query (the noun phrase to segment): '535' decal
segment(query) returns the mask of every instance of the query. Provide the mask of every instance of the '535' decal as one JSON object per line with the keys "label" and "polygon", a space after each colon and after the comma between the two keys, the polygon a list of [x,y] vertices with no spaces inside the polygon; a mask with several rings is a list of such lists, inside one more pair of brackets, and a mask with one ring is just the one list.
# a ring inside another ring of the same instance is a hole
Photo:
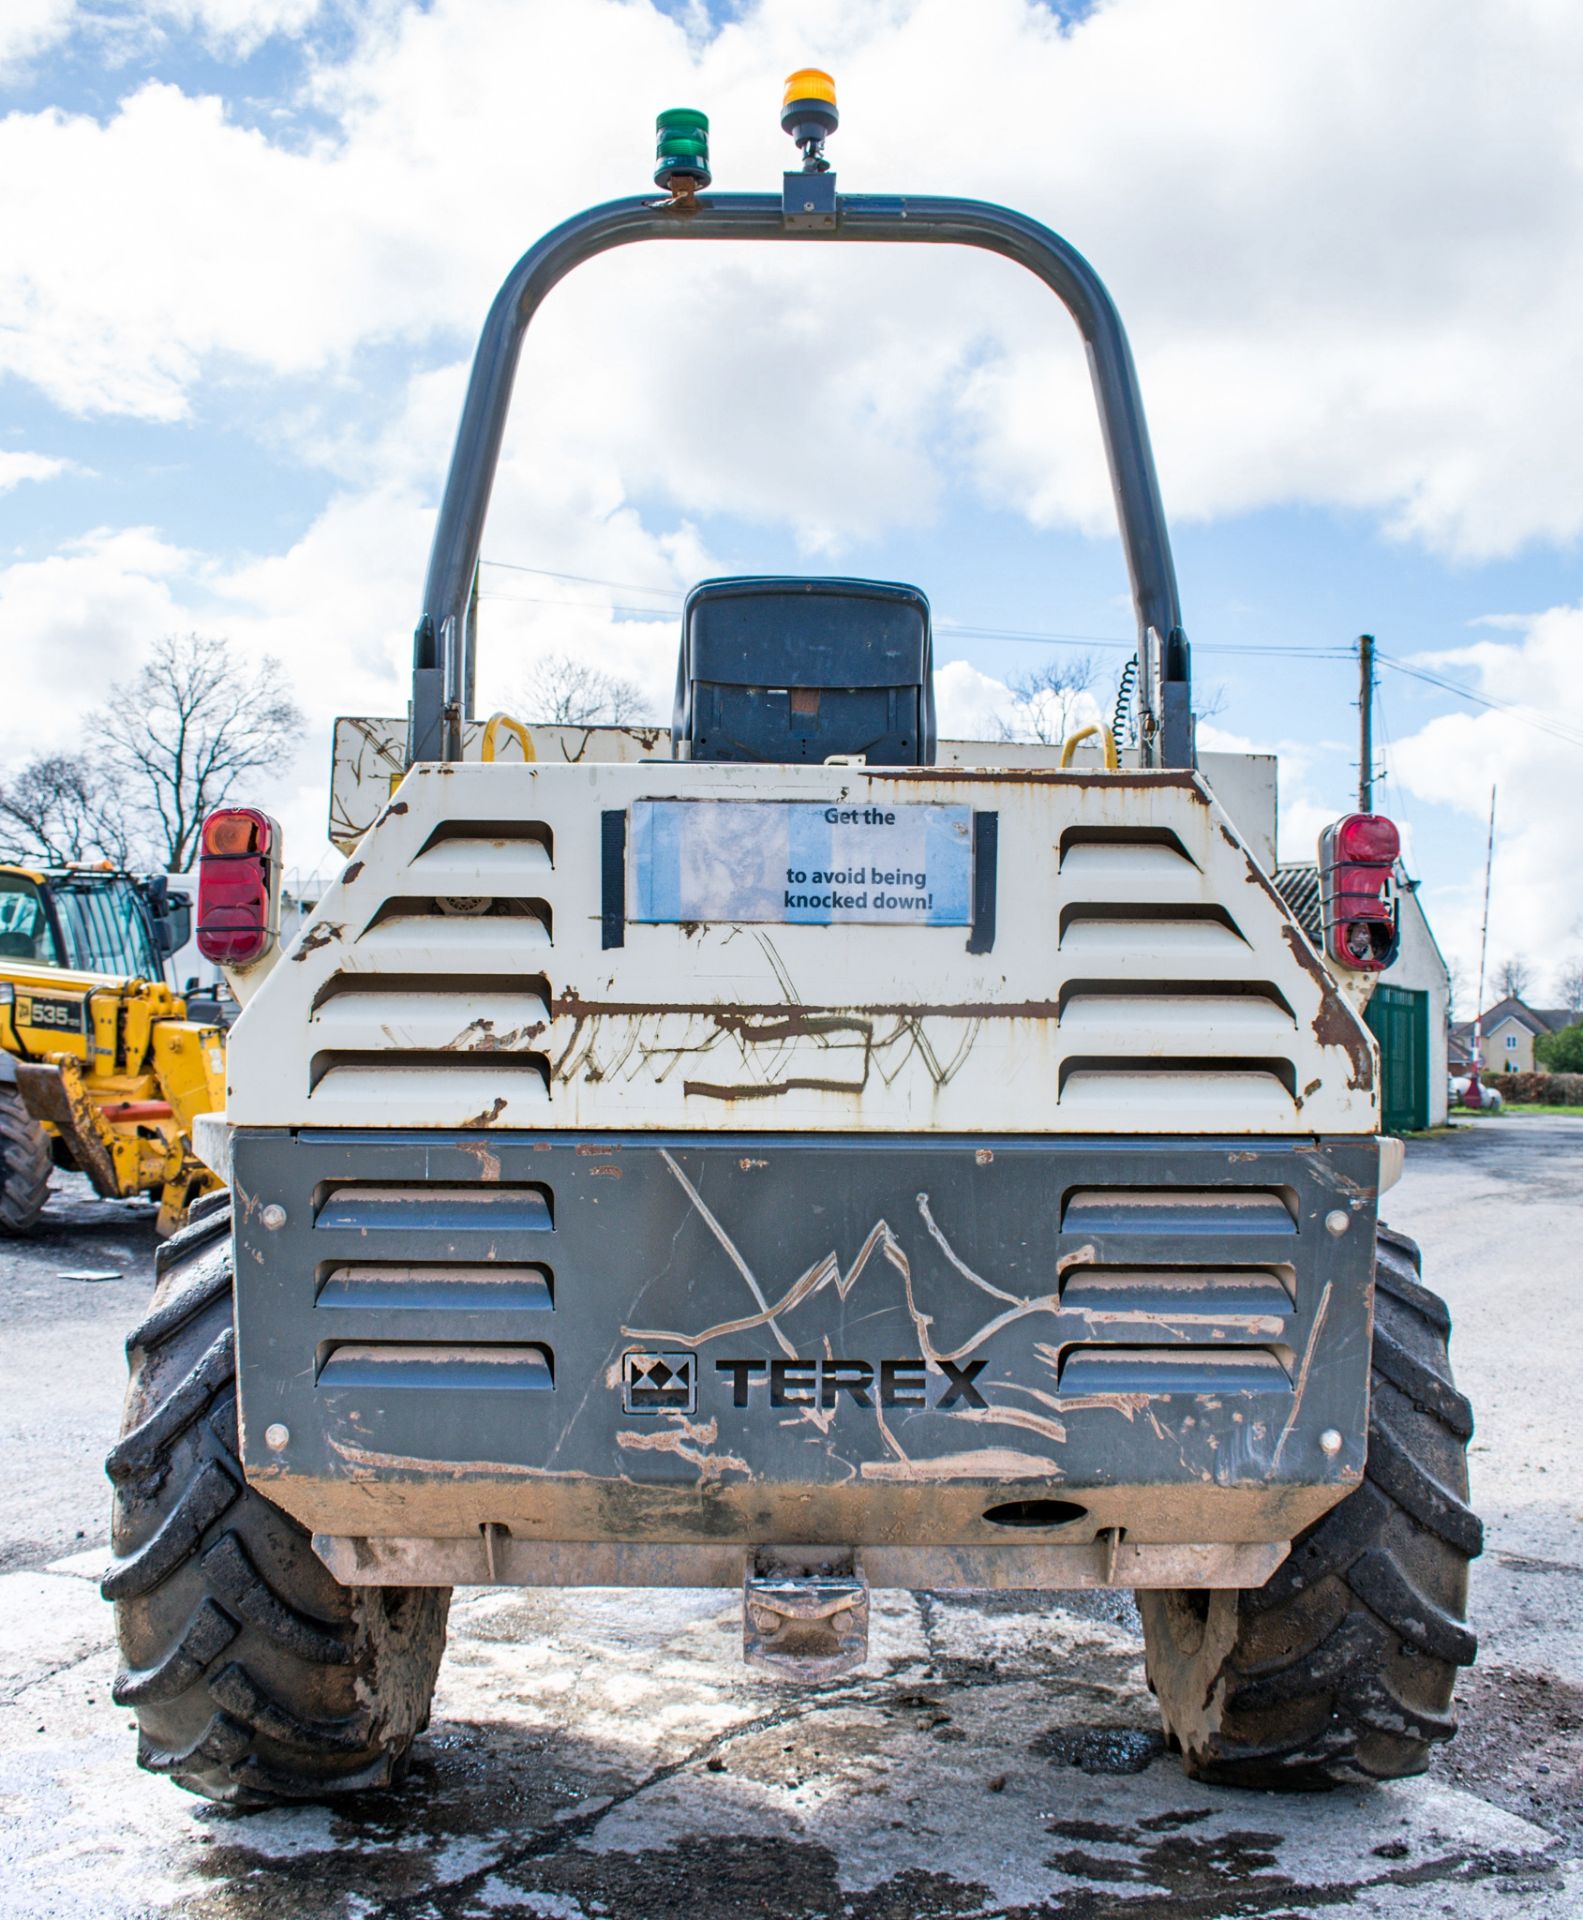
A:
{"label": "'535' decal", "polygon": [[34,994],[30,996],[17,995],[16,1020],[18,1025],[61,1032],[81,1033],[85,1031],[86,1000]]}

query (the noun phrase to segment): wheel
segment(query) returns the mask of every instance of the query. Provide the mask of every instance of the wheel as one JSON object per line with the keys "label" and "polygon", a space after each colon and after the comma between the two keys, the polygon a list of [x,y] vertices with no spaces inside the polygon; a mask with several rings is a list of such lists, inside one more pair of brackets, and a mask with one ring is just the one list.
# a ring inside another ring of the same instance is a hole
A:
{"label": "wheel", "polygon": [[391,1784],[400,1778],[412,1742],[425,1725],[444,1643],[449,1589],[343,1588],[314,1555],[307,1530],[246,1485],[238,1458],[229,1196],[211,1195],[198,1201],[189,1224],[158,1248],[152,1310],[128,1338],[130,1378],[121,1438],[106,1462],[114,1488],[113,1561],[101,1591],[113,1603],[122,1662],[113,1697],[137,1716],[139,1763],[195,1793],[234,1805],[255,1806]]}
{"label": "wheel", "polygon": [[14,1085],[0,1084],[0,1230],[13,1235],[29,1234],[38,1221],[47,1200],[53,1166],[50,1142],[39,1123],[25,1109]]}
{"label": "wheel", "polygon": [[1442,1301],[1422,1284],[1416,1243],[1382,1226],[1378,1234],[1368,1456],[1364,1483],[1295,1540],[1289,1557],[1262,1589],[1212,1592],[1179,1590],[1138,1593],[1150,1685],[1157,1695],[1166,1733],[1193,1778],[1240,1787],[1298,1790],[1409,1776],[1426,1770],[1433,1745],[1456,1731],[1452,1695],[1457,1669],[1473,1662],[1477,1642],[1465,1624],[1469,1561],[1482,1550],[1482,1527],[1467,1503],[1466,1447],[1474,1426],[1468,1401],[1454,1388],[1448,1356],[1450,1318]]}

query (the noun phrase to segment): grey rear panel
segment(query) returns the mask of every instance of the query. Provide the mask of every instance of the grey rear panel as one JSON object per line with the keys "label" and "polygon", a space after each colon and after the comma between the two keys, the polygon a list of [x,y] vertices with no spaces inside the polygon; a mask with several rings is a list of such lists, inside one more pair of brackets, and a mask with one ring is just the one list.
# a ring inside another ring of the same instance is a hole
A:
{"label": "grey rear panel", "polygon": [[256,1483],[319,1533],[455,1538],[492,1524],[546,1542],[1005,1546],[1029,1501],[1061,1500],[1075,1509],[1027,1509],[1079,1539],[1119,1526],[1129,1541],[1283,1541],[1358,1482],[1364,1457],[1377,1151],[1372,1141],[1199,1140],[420,1133],[239,1129],[234,1136],[241,1397],[247,1466]]}

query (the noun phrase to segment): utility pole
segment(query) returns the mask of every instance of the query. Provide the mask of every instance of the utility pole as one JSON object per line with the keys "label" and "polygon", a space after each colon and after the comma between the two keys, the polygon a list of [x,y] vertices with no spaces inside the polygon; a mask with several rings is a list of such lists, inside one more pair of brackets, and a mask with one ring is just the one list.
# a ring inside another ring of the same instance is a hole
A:
{"label": "utility pole", "polygon": [[1490,807],[1477,991],[1473,1036],[1472,1061],[1468,1093],[1464,1096],[1466,1105],[1476,1108],[1482,1105],[1481,1083],[1483,1030],[1482,1022],[1486,964],[1497,788],[1492,784]]}
{"label": "utility pole", "polygon": [[1363,634],[1358,637],[1360,684],[1359,701],[1360,723],[1359,808],[1363,814],[1372,814],[1374,777],[1373,752],[1374,635]]}

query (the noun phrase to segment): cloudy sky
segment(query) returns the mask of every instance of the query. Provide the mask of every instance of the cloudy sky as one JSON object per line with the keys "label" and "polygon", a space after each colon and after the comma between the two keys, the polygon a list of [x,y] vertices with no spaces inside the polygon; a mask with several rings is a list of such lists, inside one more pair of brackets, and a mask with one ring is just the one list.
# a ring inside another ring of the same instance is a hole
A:
{"label": "cloudy sky", "polygon": [[[1529,955],[1541,985],[1583,944],[1583,377],[1583,35],[1574,0],[972,0],[2,0],[0,20],[0,613],[10,697],[0,705],[0,771],[44,746],[82,746],[81,710],[160,633],[196,628],[284,660],[309,719],[298,766],[268,799],[289,830],[288,864],[320,863],[330,716],[400,712],[431,522],[475,331],[504,270],[547,226],[581,206],[648,187],[655,110],[684,103],[708,110],[717,185],[772,190],[791,153],[777,120],[783,74],[811,62],[835,71],[845,121],[830,150],[846,190],[954,192],[1010,201],[1061,230],[1099,266],[1127,319],[1148,407],[1211,743],[1281,751],[1283,853],[1300,858],[1356,789],[1355,634],[1380,637],[1383,806],[1402,821],[1443,948],[1474,963],[1489,786],[1501,788],[1491,956]],[[920,250],[661,248],[603,259],[560,288],[529,340],[485,546],[480,699],[505,702],[546,649],[582,654],[630,677],[665,712],[681,592],[705,572],[831,570],[916,580],[935,602],[945,731],[991,728],[1011,680],[1066,652],[1092,655],[1102,698],[1132,646],[1125,582],[1079,344],[1050,297],[1006,262]]]}

